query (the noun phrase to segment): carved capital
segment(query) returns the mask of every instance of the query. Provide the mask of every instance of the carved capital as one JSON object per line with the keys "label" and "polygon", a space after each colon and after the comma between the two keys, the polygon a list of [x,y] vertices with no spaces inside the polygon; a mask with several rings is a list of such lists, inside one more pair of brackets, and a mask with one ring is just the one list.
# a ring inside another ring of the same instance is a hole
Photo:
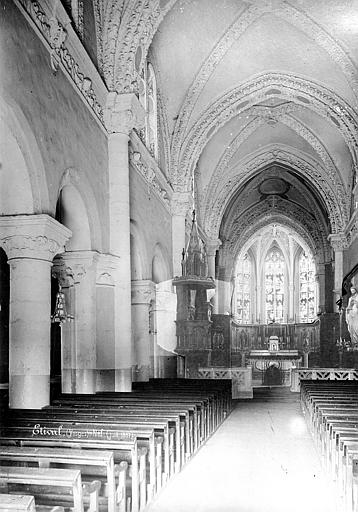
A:
{"label": "carved capital", "polygon": [[341,233],[336,233],[338,234],[331,234],[327,237],[334,251],[342,251],[348,248],[349,247],[349,243],[345,234]]}
{"label": "carved capital", "polygon": [[49,216],[44,214],[38,215],[30,215],[8,216],[0,217],[0,245],[6,253],[9,260],[19,258],[28,258],[41,260],[52,261],[55,255],[64,251],[64,246],[66,242],[71,236],[71,231]]}
{"label": "carved capital", "polygon": [[140,281],[132,281],[131,286],[131,301],[132,305],[135,304],[149,304],[151,300],[155,298],[155,285],[152,281],[148,280],[144,280]]}
{"label": "carved capital", "polygon": [[207,256],[215,256],[216,252],[222,244],[221,240],[219,239],[208,239],[205,244]]}
{"label": "carved capital", "polygon": [[193,206],[193,198],[191,192],[174,192],[171,201],[171,211],[173,215],[186,216],[189,211]]}
{"label": "carved capital", "polygon": [[97,258],[97,267],[96,284],[100,286],[114,286],[116,282],[117,277],[117,273],[120,263],[120,257],[109,254],[99,254]]}
{"label": "carved capital", "polygon": [[129,135],[133,128],[141,128],[144,124],[145,115],[144,110],[134,93],[120,94],[114,92],[110,92],[107,97],[107,101],[104,111],[104,120],[106,128],[109,133],[120,133]]}
{"label": "carved capital", "polygon": [[55,259],[52,271],[53,276],[57,278],[62,286],[69,286],[80,283],[88,273],[93,264],[95,263],[98,253],[94,251],[70,251],[59,256]]}

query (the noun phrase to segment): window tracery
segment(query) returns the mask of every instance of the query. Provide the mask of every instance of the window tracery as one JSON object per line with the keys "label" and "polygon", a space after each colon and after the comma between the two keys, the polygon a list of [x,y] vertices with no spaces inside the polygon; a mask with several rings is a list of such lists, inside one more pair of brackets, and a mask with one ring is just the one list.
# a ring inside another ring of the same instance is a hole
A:
{"label": "window tracery", "polygon": [[251,321],[251,298],[252,276],[252,262],[250,257],[247,252],[242,259],[238,262],[236,278],[236,319],[239,324],[249,324]]}
{"label": "window tracery", "polygon": [[285,282],[285,263],[283,253],[277,248],[272,248],[267,254],[265,261],[265,293],[266,315],[266,323],[274,322],[279,323],[284,323],[284,308],[285,294],[284,290]]}
{"label": "window tracery", "polygon": [[158,128],[157,126],[158,122],[157,113],[158,109],[157,102],[157,84],[154,69],[151,63],[147,63],[144,67],[140,76],[139,89],[139,99],[145,111],[145,125],[141,131],[140,136],[143,141],[152,155],[157,160],[158,158]]}
{"label": "window tracery", "polygon": [[316,285],[315,276],[316,272],[314,260],[312,256],[302,252],[299,259],[299,310],[300,322],[311,322],[315,319],[316,313]]}

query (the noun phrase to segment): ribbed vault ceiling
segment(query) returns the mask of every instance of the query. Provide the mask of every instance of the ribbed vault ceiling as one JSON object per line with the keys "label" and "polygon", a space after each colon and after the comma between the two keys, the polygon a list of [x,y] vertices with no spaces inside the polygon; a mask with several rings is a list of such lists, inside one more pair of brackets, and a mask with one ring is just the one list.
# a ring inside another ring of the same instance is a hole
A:
{"label": "ribbed vault ceiling", "polygon": [[[157,30],[149,50],[157,71],[163,113],[171,138],[171,157],[167,164],[173,185],[179,190],[190,189],[191,175],[195,172],[195,190],[200,222],[209,237],[224,236],[228,241],[240,237],[228,220],[246,215],[260,204],[260,214],[270,218],[270,208],[263,212],[265,200],[259,198],[258,189],[250,185],[253,176],[262,181],[275,162],[276,170],[301,183],[301,189],[291,183],[287,197],[281,201],[294,203],[301,211],[313,216],[322,240],[330,233],[343,231],[350,214],[350,189],[356,164],[358,84],[358,1],[324,0],[300,0],[292,2],[280,0],[181,0],[174,3]],[[275,160],[275,152],[281,155],[281,162]]]}

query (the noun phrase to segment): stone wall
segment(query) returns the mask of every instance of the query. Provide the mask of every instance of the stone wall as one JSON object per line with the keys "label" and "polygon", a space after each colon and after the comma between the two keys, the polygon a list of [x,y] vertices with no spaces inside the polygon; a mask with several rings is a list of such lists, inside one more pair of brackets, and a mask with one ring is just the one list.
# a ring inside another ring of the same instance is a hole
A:
{"label": "stone wall", "polygon": [[50,55],[23,15],[10,0],[3,0],[2,15],[0,19],[0,40],[1,84],[0,97],[10,108],[21,112],[27,120],[38,146],[46,174],[46,186],[48,190],[49,202],[46,213],[54,216],[61,178],[67,169],[77,170],[79,193],[82,187],[88,187],[96,200],[90,207],[98,210],[98,215],[101,220],[102,232],[98,246],[93,249],[106,251],[107,241],[108,210],[107,203],[107,138],[104,130],[83,102],[61,69],[54,74],[50,64]]}

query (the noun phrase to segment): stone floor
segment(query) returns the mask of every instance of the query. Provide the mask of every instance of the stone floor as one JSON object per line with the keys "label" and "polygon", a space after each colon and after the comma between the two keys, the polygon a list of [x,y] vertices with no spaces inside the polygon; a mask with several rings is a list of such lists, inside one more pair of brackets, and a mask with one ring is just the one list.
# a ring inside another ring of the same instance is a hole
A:
{"label": "stone floor", "polygon": [[230,416],[178,475],[173,478],[148,508],[148,512],[323,512],[341,512],[335,501],[331,484],[326,481],[322,473],[316,451],[301,412],[298,397],[285,390],[272,388],[255,395],[254,400],[238,402]]}

